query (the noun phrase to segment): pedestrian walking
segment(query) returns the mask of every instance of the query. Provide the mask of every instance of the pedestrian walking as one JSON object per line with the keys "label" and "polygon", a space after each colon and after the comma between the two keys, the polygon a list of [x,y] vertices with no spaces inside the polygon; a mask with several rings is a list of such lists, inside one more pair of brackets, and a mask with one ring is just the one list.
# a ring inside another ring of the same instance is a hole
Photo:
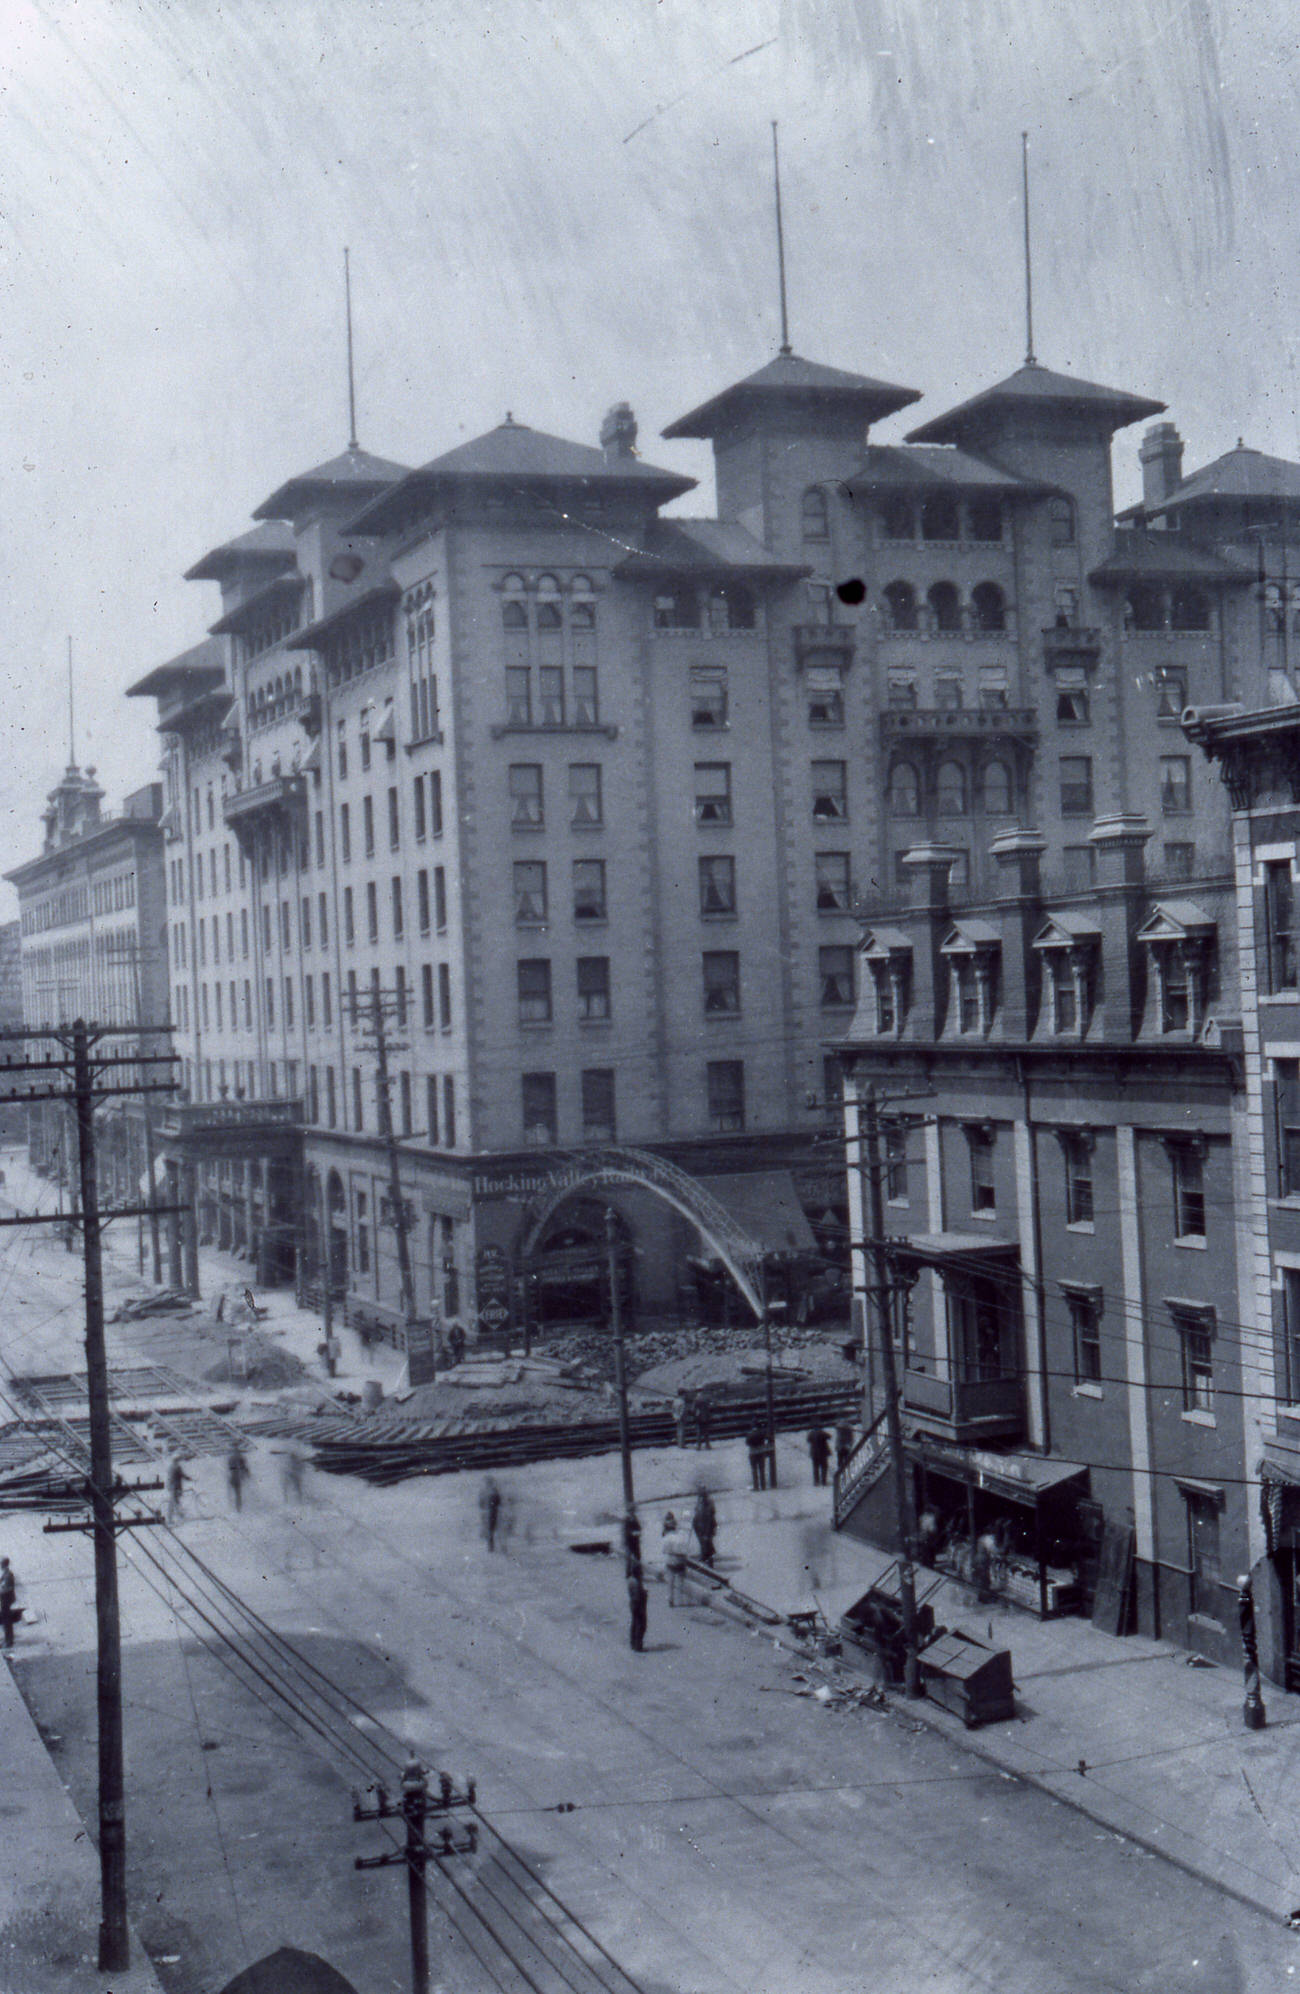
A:
{"label": "pedestrian walking", "polygon": [[167,1501],[166,1516],[168,1524],[172,1524],[184,1517],[183,1502],[185,1486],[189,1478],[186,1473],[179,1454],[173,1454],[168,1461],[165,1479]]}
{"label": "pedestrian walking", "polygon": [[8,1557],[0,1557],[0,1624],[3,1628],[4,1647],[10,1650],[14,1645],[14,1627],[21,1613],[16,1604],[16,1579]]}
{"label": "pedestrian walking", "polygon": [[711,1438],[713,1415],[711,1402],[706,1396],[702,1395],[697,1398],[695,1409],[696,1421],[696,1448],[711,1451]]}
{"label": "pedestrian walking", "polygon": [[466,1349],[466,1338],[464,1328],[456,1321],[450,1327],[448,1334],[448,1340],[453,1364],[459,1366],[464,1360]]}
{"label": "pedestrian walking", "polygon": [[643,1652],[648,1616],[648,1597],[640,1566],[636,1565],[629,1573],[627,1580],[627,1588],[630,1616],[629,1638],[632,1651],[639,1653]]}
{"label": "pedestrian walking", "polygon": [[673,1399],[672,1408],[676,1434],[676,1443],[679,1448],[685,1448],[687,1441],[688,1402],[684,1391],[679,1390]]}
{"label": "pedestrian walking", "polygon": [[851,1423],[845,1421],[838,1424],[835,1431],[837,1472],[841,1472],[845,1467],[854,1449],[854,1429]]}
{"label": "pedestrian walking", "polygon": [[819,1425],[810,1430],[807,1435],[807,1443],[812,1466],[814,1486],[827,1486],[831,1446],[830,1437],[825,1428]]}
{"label": "pedestrian walking", "polygon": [[687,1604],[686,1582],[689,1541],[686,1533],[679,1526],[674,1512],[668,1511],[663,1520],[662,1549],[669,1587],[669,1607]]}
{"label": "pedestrian walking", "polygon": [[745,1435],[753,1488],[757,1491],[767,1489],[768,1442],[765,1428],[756,1425]]}
{"label": "pedestrian walking", "polygon": [[638,1514],[634,1506],[629,1504],[623,1518],[623,1543],[625,1559],[625,1570],[630,1574],[634,1568],[640,1568],[642,1560],[642,1528]]}
{"label": "pedestrian walking", "polygon": [[711,1495],[706,1486],[699,1484],[692,1520],[692,1527],[697,1541],[702,1562],[709,1567],[714,1565],[717,1523],[716,1509]]}
{"label": "pedestrian walking", "polygon": [[232,1506],[237,1512],[242,1510],[244,1490],[252,1474],[247,1456],[241,1443],[236,1442],[230,1450],[226,1461],[228,1489]]}
{"label": "pedestrian walking", "polygon": [[502,1498],[500,1489],[494,1478],[488,1476],[481,1491],[479,1501],[483,1533],[489,1553],[494,1551],[501,1517]]}
{"label": "pedestrian walking", "polygon": [[290,1447],[283,1455],[281,1477],[283,1495],[286,1502],[301,1503],[304,1497],[304,1487],[306,1463],[303,1454],[295,1447]]}

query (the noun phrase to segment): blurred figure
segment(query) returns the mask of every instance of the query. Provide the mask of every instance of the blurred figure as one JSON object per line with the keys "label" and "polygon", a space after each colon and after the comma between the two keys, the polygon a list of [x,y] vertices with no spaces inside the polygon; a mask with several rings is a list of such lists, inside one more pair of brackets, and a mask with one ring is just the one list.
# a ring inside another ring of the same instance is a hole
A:
{"label": "blurred figure", "polygon": [[291,1446],[283,1456],[281,1476],[283,1496],[286,1502],[302,1503],[304,1497],[306,1459],[296,1447]]}
{"label": "blurred figure", "polygon": [[165,1486],[167,1499],[166,1512],[167,1523],[171,1524],[183,1517],[183,1499],[185,1486],[188,1479],[179,1453],[173,1453],[168,1462],[165,1477]]}
{"label": "blurred figure", "polygon": [[489,1552],[494,1551],[501,1517],[502,1498],[500,1489],[494,1478],[489,1476],[485,1481],[480,1494],[479,1502],[483,1534]]}
{"label": "blurred figure", "polygon": [[448,1332],[448,1341],[453,1365],[459,1366],[464,1360],[466,1349],[466,1337],[464,1329],[459,1322],[453,1322]]}
{"label": "blurred figure", "polygon": [[701,1395],[697,1398],[695,1407],[696,1421],[696,1447],[711,1451],[711,1437],[713,1417],[712,1405],[707,1396]]}
{"label": "blurred figure", "polygon": [[679,1448],[685,1448],[687,1441],[688,1402],[685,1392],[679,1389],[672,1402],[672,1409],[676,1434],[676,1443]]}
{"label": "blurred figure", "polygon": [[634,1505],[629,1505],[625,1512],[622,1525],[625,1562],[625,1569],[630,1574],[634,1568],[640,1569],[642,1558],[642,1526]]}
{"label": "blurred figure", "polygon": [[232,1505],[238,1513],[242,1508],[244,1490],[251,1476],[251,1471],[247,1456],[241,1443],[236,1442],[229,1452],[226,1463],[228,1488]]}
{"label": "blurred figure", "polygon": [[502,1495],[498,1526],[498,1535],[502,1552],[508,1552],[518,1518],[518,1498],[514,1489],[507,1489]]}
{"label": "blurred figure", "polygon": [[686,1580],[689,1545],[686,1533],[680,1529],[674,1513],[668,1510],[663,1518],[662,1549],[669,1588],[669,1607],[687,1604]]}
{"label": "blurred figure", "polygon": [[850,1422],[844,1421],[837,1425],[835,1433],[836,1447],[836,1460],[837,1472],[842,1471],[853,1451],[854,1445],[854,1427]]}
{"label": "blurred figure", "polygon": [[768,1443],[766,1428],[756,1425],[745,1435],[753,1488],[757,1491],[767,1489]]}
{"label": "blurred figure", "polygon": [[16,1579],[8,1557],[0,1557],[0,1624],[3,1628],[3,1639],[6,1650],[14,1647],[14,1627],[21,1613],[16,1604]]}
{"label": "blurred figure", "polygon": [[807,1433],[807,1443],[812,1466],[814,1486],[824,1486],[828,1484],[829,1465],[831,1448],[830,1437],[824,1426],[816,1426]]}
{"label": "blurred figure", "polygon": [[632,1650],[638,1653],[643,1652],[648,1616],[648,1596],[639,1564],[630,1571],[626,1581],[630,1616],[629,1639]]}
{"label": "blurred figure", "polygon": [[692,1527],[699,1546],[701,1560],[711,1568],[714,1564],[717,1523],[716,1511],[711,1494],[705,1485],[700,1483],[692,1519]]}

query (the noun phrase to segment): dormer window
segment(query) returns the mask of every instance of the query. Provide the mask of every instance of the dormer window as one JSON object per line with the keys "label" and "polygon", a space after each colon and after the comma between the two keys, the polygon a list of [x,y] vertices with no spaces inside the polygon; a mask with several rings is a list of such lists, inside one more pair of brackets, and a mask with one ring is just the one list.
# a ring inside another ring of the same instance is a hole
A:
{"label": "dormer window", "polygon": [[1087,1028],[1092,1000],[1092,973],[1100,940],[1099,932],[1088,920],[1066,911],[1050,918],[1034,939],[1033,946],[1043,962],[1045,1019],[1046,1028],[1053,1036],[1080,1037]]}
{"label": "dormer window", "polygon": [[970,920],[955,926],[939,952],[948,959],[950,975],[948,1029],[962,1036],[986,1036],[991,1027],[997,1005],[997,976],[1001,943],[999,933],[986,923]]}
{"label": "dormer window", "polygon": [[1155,1030],[1160,1036],[1196,1037],[1204,1026],[1210,957],[1216,924],[1194,903],[1186,900],[1159,903],[1136,937],[1150,950],[1153,991],[1152,1014]]}
{"label": "dormer window", "polygon": [[910,939],[903,930],[878,928],[866,940],[862,953],[868,974],[874,1005],[874,1030],[877,1036],[896,1036],[900,1034],[906,1017],[912,946]]}

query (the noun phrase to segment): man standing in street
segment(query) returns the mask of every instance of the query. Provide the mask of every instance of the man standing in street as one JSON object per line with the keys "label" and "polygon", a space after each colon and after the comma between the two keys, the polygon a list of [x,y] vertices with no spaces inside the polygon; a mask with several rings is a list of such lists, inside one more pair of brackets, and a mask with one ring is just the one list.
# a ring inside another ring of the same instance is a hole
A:
{"label": "man standing in street", "polygon": [[825,1428],[819,1425],[810,1430],[807,1436],[807,1443],[812,1466],[814,1486],[826,1486],[828,1481],[830,1453],[830,1438]]}
{"label": "man standing in street", "polygon": [[715,1559],[717,1521],[716,1510],[711,1494],[702,1482],[698,1487],[692,1522],[692,1527],[699,1546],[700,1558],[705,1565],[712,1567]]}
{"label": "man standing in street", "polygon": [[483,1486],[479,1500],[484,1538],[489,1552],[494,1551],[501,1517],[502,1499],[500,1488],[493,1477],[488,1477]]}
{"label": "man standing in street", "polygon": [[0,1623],[3,1627],[3,1639],[6,1650],[14,1647],[14,1627],[19,1614],[16,1604],[16,1580],[8,1557],[0,1557]]}
{"label": "man standing in street", "polygon": [[647,1627],[648,1599],[641,1568],[639,1562],[630,1569],[627,1579],[627,1587],[630,1615],[629,1639],[632,1651],[642,1653]]}
{"label": "man standing in street", "polygon": [[746,1443],[754,1491],[764,1490],[767,1486],[768,1438],[765,1427],[756,1425],[746,1434]]}

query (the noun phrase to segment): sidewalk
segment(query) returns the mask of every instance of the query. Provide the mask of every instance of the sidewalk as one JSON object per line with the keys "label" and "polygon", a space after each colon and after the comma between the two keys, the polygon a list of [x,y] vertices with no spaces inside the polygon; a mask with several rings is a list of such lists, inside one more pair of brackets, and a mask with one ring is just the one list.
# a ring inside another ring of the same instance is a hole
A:
{"label": "sidewalk", "polygon": [[[1013,1607],[978,1605],[968,1587],[945,1579],[929,1597],[939,1623],[1012,1651],[1018,1719],[973,1730],[927,1701],[892,1698],[896,1707],[1004,1772],[1039,1786],[1099,1823],[1276,1919],[1300,1906],[1300,1699],[1266,1683],[1267,1730],[1248,1733],[1242,1723],[1243,1684],[1235,1671],[1191,1664],[1185,1650],[1138,1636],[1112,1638],[1078,1617],[1043,1622]],[[660,1458],[664,1469],[688,1489],[701,1471],[734,1491],[720,1501],[719,1565],[742,1591],[784,1613],[817,1606],[831,1625],[893,1561],[890,1554],[831,1530],[828,1491],[810,1487],[807,1457],[793,1438],[779,1448],[783,1487],[762,1494],[746,1492],[743,1453],[736,1447]],[[800,1658],[798,1666],[814,1683],[863,1680],[869,1664],[830,1660],[811,1664]],[[918,1568],[919,1587],[926,1592],[936,1576]],[[647,1548],[659,1533],[646,1514]]]}
{"label": "sidewalk", "polygon": [[124,1973],[100,1974],[94,1954],[101,1906],[98,1853],[58,1776],[55,1763],[35,1727],[7,1664],[0,1660],[0,1791],[3,1795],[3,1862],[0,1866],[0,1994],[160,1994],[160,1983],[138,1939],[132,1934],[131,1967]]}

